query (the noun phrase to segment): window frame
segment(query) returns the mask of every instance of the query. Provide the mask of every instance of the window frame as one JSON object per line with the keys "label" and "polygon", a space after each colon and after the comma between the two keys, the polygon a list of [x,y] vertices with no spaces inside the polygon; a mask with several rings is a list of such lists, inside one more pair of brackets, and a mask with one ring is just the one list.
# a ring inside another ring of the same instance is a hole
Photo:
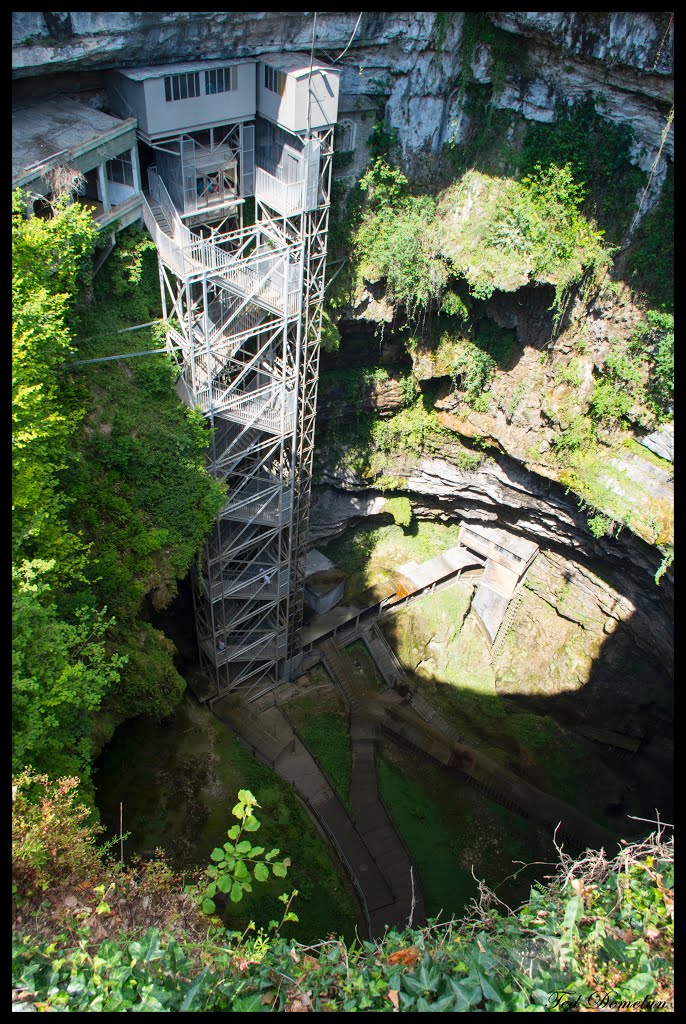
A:
{"label": "window frame", "polygon": [[[215,95],[227,92],[237,91],[238,83],[237,69],[236,65],[229,65],[218,68],[205,69],[205,95]],[[215,86],[210,89],[210,85]]]}
{"label": "window frame", "polygon": [[200,85],[200,74],[198,70],[195,72],[187,72],[164,76],[165,102],[172,102],[192,98],[197,98],[201,96]]}
{"label": "window frame", "polygon": [[264,83],[266,89],[282,97],[284,96],[286,88],[286,73],[265,63],[265,70]]}

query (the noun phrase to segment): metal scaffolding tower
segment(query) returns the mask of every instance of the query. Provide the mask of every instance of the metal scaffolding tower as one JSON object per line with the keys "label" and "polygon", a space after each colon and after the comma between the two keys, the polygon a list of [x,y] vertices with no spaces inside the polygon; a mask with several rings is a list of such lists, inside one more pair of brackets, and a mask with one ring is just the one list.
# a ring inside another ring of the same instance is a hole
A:
{"label": "metal scaffolding tower", "polygon": [[[244,156],[234,199],[240,228],[224,232],[228,206],[207,209],[204,221],[196,209],[190,229],[181,216],[156,166],[149,169],[143,219],[158,248],[164,316],[171,324],[166,340],[181,372],[177,388],[186,402],[204,412],[214,430],[208,457],[209,471],[227,484],[227,499],[194,572],[194,599],[200,663],[216,682],[216,697],[240,687],[249,698],[258,696],[297,670],[303,607],[305,558],[312,470],[322,309],[324,291],[333,139],[333,127],[291,134],[288,143],[292,158],[287,174],[268,159],[277,129],[257,119],[254,127],[241,124],[240,154],[257,131],[257,159],[252,168]],[[244,200],[254,193],[254,224],[242,226]]]}

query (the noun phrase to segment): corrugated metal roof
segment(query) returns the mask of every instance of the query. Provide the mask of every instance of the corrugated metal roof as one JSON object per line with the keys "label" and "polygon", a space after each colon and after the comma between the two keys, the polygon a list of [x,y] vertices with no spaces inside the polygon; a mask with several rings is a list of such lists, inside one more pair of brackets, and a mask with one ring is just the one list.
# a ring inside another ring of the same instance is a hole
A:
{"label": "corrugated metal roof", "polygon": [[208,60],[150,66],[139,68],[120,68],[116,69],[118,73],[123,75],[130,79],[137,81],[162,77],[168,75],[194,72],[201,70],[250,63],[254,63],[252,58],[241,59]]}
{"label": "corrugated metal roof", "polygon": [[[33,167],[44,163],[59,154],[64,154],[66,159],[72,151],[92,143],[93,147],[98,145],[102,137],[127,124],[127,122],[84,104],[63,97],[34,104],[15,104],[12,110],[12,173],[14,178]],[[135,121],[129,120],[129,124],[134,127]]]}

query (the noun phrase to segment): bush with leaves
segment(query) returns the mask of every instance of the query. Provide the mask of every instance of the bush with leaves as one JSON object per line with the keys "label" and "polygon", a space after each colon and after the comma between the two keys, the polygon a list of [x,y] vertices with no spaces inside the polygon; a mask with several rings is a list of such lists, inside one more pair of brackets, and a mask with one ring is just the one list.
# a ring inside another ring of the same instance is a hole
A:
{"label": "bush with leaves", "polygon": [[53,886],[62,886],[83,881],[87,877],[97,877],[102,870],[101,855],[96,843],[96,837],[105,830],[91,822],[89,809],[81,803],[77,804],[79,780],[75,777],[64,777],[54,780],[27,767],[12,777],[12,878],[15,903],[20,904]]}
{"label": "bush with leaves", "polygon": [[408,497],[399,496],[385,500],[381,511],[389,513],[393,516],[394,521],[396,525],[407,527],[411,522],[413,513],[411,503]]}
{"label": "bush with leaves", "polygon": [[576,861],[561,850],[558,872],[532,888],[529,900],[512,913],[493,908],[498,898],[482,886],[479,899],[463,919],[386,932],[383,937],[346,944],[331,936],[309,946],[259,933],[252,937],[219,929],[202,941],[169,938],[154,927],[140,940],[125,933],[96,945],[85,932],[75,943],[57,935],[52,942],[35,940],[28,931],[14,937],[12,959],[13,987],[38,1003],[38,1009],[143,1011],[424,1012],[563,1012],[571,1009],[608,1010],[671,1010],[674,996],[673,939],[674,872],[673,845],[661,829],[642,842],[624,845],[616,857],[588,850]]}

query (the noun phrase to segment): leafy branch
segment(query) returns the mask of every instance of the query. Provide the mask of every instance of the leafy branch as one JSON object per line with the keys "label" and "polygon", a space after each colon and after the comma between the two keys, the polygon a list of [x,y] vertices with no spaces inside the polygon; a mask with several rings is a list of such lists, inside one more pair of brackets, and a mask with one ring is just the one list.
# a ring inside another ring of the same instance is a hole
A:
{"label": "leafy branch", "polygon": [[[213,863],[205,869],[205,873],[211,881],[199,894],[196,887],[190,886],[185,890],[196,894],[203,913],[210,914],[217,912],[214,898],[218,892],[229,895],[232,902],[237,903],[243,898],[243,894],[252,892],[252,881],[265,882],[269,879],[270,869],[274,877],[285,878],[291,862],[288,857],[276,861],[280,853],[279,847],[266,852],[264,847],[253,845],[250,839],[242,838],[244,833],[255,833],[262,825],[253,814],[253,809],[260,806],[250,791],[241,789],[238,793],[238,801],[232,809],[232,815],[240,820],[227,831],[228,841],[212,850],[210,857]],[[292,898],[297,894],[297,890],[289,897],[284,894],[278,898],[287,905],[283,920],[299,920],[289,909]]]}

